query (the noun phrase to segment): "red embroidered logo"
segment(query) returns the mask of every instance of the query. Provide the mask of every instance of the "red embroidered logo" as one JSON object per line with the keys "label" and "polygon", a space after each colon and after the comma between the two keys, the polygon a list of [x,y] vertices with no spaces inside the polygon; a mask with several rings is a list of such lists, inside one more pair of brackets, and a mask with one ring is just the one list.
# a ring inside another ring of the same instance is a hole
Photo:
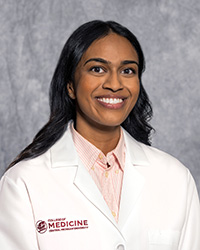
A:
{"label": "red embroidered logo", "polygon": [[56,232],[60,231],[73,230],[88,229],[88,220],[66,220],[66,218],[58,218],[54,219],[48,219],[46,222],[42,220],[37,221],[36,226],[37,231],[41,234],[45,233],[46,231],[51,232]]}
{"label": "red embroidered logo", "polygon": [[45,221],[39,220],[38,222],[37,220],[36,227],[37,231],[41,234],[45,233],[47,230],[47,225]]}

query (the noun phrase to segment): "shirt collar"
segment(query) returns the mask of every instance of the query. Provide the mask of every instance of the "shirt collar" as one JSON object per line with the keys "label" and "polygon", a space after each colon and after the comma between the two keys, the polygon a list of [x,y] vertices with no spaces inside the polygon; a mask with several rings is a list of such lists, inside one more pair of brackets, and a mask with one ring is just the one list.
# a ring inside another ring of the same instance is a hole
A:
{"label": "shirt collar", "polygon": [[[47,157],[49,152],[50,156],[51,165],[53,168],[62,167],[72,166],[72,165],[76,166],[79,164],[78,161],[78,155],[73,142],[72,135],[70,128],[72,122],[73,121],[69,122],[65,132],[63,136],[50,148],[46,155]],[[128,155],[130,157],[129,158],[133,165],[147,166],[150,164],[148,159],[145,153],[145,149],[147,146],[142,144],[142,143],[137,142],[127,131],[122,128],[121,129],[124,139],[126,147],[126,159]]]}
{"label": "shirt collar", "polygon": [[116,147],[105,156],[101,150],[96,147],[91,143],[79,134],[74,128],[73,124],[71,124],[70,128],[71,130],[73,141],[78,154],[81,160],[88,170],[92,168],[96,161],[100,161],[105,164],[108,162],[109,164],[109,159],[114,156],[117,160],[118,161],[121,168],[124,169],[125,161],[125,143],[123,133],[121,129],[120,139]]}

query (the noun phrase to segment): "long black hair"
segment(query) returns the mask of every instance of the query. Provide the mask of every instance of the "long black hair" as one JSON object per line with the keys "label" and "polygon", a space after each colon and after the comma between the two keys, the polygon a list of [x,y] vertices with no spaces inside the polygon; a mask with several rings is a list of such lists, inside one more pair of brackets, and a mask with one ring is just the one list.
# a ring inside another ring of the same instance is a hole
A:
{"label": "long black hair", "polygon": [[50,117],[47,123],[38,133],[33,140],[33,142],[22,151],[10,165],[9,167],[24,159],[33,158],[40,155],[45,152],[62,136],[66,129],[67,125],[70,120],[75,120],[76,114],[75,104],[69,96],[67,89],[67,83],[74,82],[74,74],[77,66],[84,53],[95,40],[102,38],[112,32],[124,37],[128,39],[137,52],[139,60],[139,69],[140,91],[138,99],[133,109],[130,113],[126,120],[122,123],[122,127],[126,130],[138,141],[150,145],[150,136],[153,128],[150,126],[149,121],[152,116],[152,108],[147,94],[142,84],[141,77],[145,67],[145,62],[143,52],[137,38],[128,29],[113,21],[106,21],[94,20],[84,24],[74,31],[67,41],[62,51],[50,85]]}

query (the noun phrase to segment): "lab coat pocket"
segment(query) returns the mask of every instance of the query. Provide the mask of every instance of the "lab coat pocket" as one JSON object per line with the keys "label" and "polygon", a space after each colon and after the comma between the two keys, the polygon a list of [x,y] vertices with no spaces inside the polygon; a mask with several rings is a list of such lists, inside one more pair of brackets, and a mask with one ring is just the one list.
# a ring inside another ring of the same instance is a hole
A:
{"label": "lab coat pocket", "polygon": [[177,250],[180,237],[180,233],[179,231],[171,230],[149,230],[148,234],[149,240],[149,250]]}

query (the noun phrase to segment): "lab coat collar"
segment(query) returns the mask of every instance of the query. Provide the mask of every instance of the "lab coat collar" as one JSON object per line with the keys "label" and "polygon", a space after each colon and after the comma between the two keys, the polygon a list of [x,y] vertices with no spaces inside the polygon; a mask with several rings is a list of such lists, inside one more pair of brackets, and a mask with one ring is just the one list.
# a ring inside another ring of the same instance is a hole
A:
{"label": "lab coat collar", "polygon": [[135,140],[124,128],[123,130],[124,135],[125,139],[125,142],[127,150],[128,157],[129,157],[131,162],[133,165],[148,166],[150,164],[144,151],[143,148],[144,145]]}
{"label": "lab coat collar", "polygon": [[54,144],[50,150],[51,160],[52,164],[52,168],[74,166],[78,168],[74,177],[74,184],[84,196],[106,216],[114,226],[118,229],[121,235],[121,229],[124,227],[135,207],[142,191],[145,182],[144,178],[133,165],[144,166],[148,166],[148,161],[141,144],[136,141],[123,129],[126,147],[126,157],[125,170],[123,179],[123,183],[120,206],[120,214],[118,224],[115,221],[111,213],[98,188],[89,173],[80,161],[75,149],[69,123],[67,130],[59,141],[55,144]]}
{"label": "lab coat collar", "polygon": [[[78,165],[79,161],[78,155],[77,153],[74,145],[70,127],[71,126],[71,122],[70,121],[65,132],[63,136],[52,146],[50,150],[52,167],[54,168],[59,167],[65,167],[74,165]],[[124,135],[127,152],[129,156],[131,163],[134,165],[148,166],[149,162],[142,147],[141,143],[137,142],[127,131],[122,128]]]}
{"label": "lab coat collar", "polygon": [[77,167],[77,170],[74,179],[73,183],[86,198],[98,209],[107,217],[114,226],[118,229],[117,224],[114,219],[103,197],[94,181],[87,170],[83,165],[79,158],[74,145],[70,127],[70,124],[69,124],[66,131],[60,140],[55,144],[54,144],[50,150],[52,168],[66,167],[71,166]]}
{"label": "lab coat collar", "polygon": [[75,148],[73,141],[72,135],[70,129],[70,124],[72,123],[69,123],[65,132],[63,136],[50,148],[51,162],[52,168],[61,167],[65,167],[74,165],[78,165],[78,155]]}

